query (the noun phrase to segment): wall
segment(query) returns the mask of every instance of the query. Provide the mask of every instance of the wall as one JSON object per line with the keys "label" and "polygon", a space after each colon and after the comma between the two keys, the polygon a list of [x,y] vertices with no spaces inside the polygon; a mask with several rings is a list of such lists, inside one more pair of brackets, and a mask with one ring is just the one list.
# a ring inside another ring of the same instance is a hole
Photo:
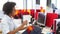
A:
{"label": "wall", "polygon": [[8,0],[16,3],[16,9],[23,9],[23,0]]}
{"label": "wall", "polygon": [[45,7],[43,8],[46,9],[46,6],[47,2],[46,4],[47,0],[40,0],[40,6],[41,6]]}
{"label": "wall", "polygon": [[57,8],[60,9],[60,5],[58,4],[60,4],[60,0],[57,0]]}
{"label": "wall", "polygon": [[5,3],[9,0],[0,0],[0,10],[2,10],[4,3]]}

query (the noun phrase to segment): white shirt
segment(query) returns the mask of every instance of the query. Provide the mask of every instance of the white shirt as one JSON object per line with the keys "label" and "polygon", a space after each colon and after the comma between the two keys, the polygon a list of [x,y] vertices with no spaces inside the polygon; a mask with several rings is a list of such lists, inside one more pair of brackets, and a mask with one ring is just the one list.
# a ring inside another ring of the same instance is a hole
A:
{"label": "white shirt", "polygon": [[[2,19],[2,34],[6,34],[11,31],[15,29],[15,24],[13,23],[13,19],[8,16],[9,15],[4,15],[4,17]],[[18,34],[20,33],[15,33]]]}

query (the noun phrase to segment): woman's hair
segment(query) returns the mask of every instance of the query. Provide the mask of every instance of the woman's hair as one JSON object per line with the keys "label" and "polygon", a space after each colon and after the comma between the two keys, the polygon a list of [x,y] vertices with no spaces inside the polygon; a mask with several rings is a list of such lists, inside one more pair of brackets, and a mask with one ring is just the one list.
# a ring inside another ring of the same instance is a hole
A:
{"label": "woman's hair", "polygon": [[3,6],[3,10],[4,14],[9,15],[11,13],[12,13],[13,8],[15,7],[16,3],[12,2],[6,2]]}

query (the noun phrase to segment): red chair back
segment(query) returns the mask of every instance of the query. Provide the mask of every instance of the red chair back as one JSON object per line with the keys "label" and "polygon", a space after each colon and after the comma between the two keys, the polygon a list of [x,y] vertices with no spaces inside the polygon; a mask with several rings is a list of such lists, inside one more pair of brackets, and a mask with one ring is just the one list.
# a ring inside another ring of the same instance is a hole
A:
{"label": "red chair back", "polygon": [[40,9],[36,9],[36,12],[40,12]]}
{"label": "red chair back", "polygon": [[38,12],[36,12],[35,15],[34,19],[35,18],[36,21],[38,18]]}
{"label": "red chair back", "polygon": [[32,18],[34,18],[35,12],[35,10],[33,9],[30,10],[30,16],[31,14]]}
{"label": "red chair back", "polygon": [[47,13],[46,20],[46,26],[51,27],[52,27],[52,26],[54,22],[53,20],[58,18],[58,14],[52,13]]}

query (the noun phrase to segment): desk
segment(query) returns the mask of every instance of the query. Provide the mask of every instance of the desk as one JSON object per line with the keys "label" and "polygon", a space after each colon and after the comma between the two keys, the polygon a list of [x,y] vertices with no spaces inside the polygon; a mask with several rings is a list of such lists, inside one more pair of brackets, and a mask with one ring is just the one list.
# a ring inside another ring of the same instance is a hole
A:
{"label": "desk", "polygon": [[[21,21],[21,19],[14,19],[14,22],[16,26],[17,27],[22,24]],[[46,27],[42,29],[42,33],[45,34],[48,32],[51,32],[51,29],[47,27]],[[20,34],[22,34],[26,29],[19,31]],[[29,25],[31,25],[30,23]]]}
{"label": "desk", "polygon": [[51,33],[51,28],[47,27],[46,27],[42,29],[42,33],[44,34]]}

